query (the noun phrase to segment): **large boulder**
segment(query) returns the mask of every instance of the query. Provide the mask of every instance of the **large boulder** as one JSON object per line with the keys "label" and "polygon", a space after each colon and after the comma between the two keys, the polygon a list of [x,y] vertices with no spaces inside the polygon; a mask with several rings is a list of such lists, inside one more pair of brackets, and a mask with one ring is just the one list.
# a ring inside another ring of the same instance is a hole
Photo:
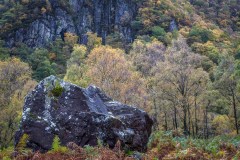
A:
{"label": "large boulder", "polygon": [[119,102],[113,100],[107,96],[98,88],[94,86],[90,86],[85,89],[52,76],[46,78],[38,84],[34,90],[26,96],[20,127],[15,136],[15,147],[23,135],[23,134],[27,134],[29,138],[27,146],[35,151],[39,150],[43,152],[51,149],[53,140],[56,135],[60,138],[61,143],[65,145],[69,142],[74,142],[80,146],[89,145],[96,146],[99,140],[111,147],[115,145],[118,140],[122,141],[122,145],[132,150],[145,151],[148,140],[151,133],[152,121],[146,112],[137,108],[125,105]]}

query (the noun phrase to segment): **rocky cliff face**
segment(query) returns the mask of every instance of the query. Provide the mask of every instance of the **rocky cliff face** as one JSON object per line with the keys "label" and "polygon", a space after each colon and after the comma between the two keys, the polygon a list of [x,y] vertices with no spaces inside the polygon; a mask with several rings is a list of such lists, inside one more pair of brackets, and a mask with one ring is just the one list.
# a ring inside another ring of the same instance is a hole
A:
{"label": "rocky cliff face", "polygon": [[97,145],[99,139],[101,141],[113,148],[117,141],[120,140],[123,146],[127,147],[132,150],[144,151],[149,137],[151,133],[152,121],[147,114],[147,113],[139,109],[122,104],[119,102],[114,101],[103,93],[100,89],[94,86],[90,86],[85,89],[63,81],[53,76],[50,76],[39,83],[33,91],[26,96],[20,129],[16,134],[15,145],[17,145],[23,134],[29,135],[29,140],[26,146],[35,150],[46,151],[51,149],[53,138],[57,135],[60,139],[62,144],[65,145],[69,142],[74,142],[78,145],[82,146],[87,145]]}
{"label": "rocky cliff face", "polygon": [[57,0],[47,0],[50,4],[51,12],[47,12],[42,15],[41,18],[38,18],[28,25],[27,27],[21,28],[14,32],[9,35],[7,42],[8,46],[13,46],[17,42],[22,42],[26,44],[30,47],[40,47],[45,45],[49,42],[61,37],[64,32],[69,32],[77,34],[80,37],[79,40],[80,43],[86,43],[87,39],[85,33],[89,31],[95,32],[103,38],[103,44],[105,41],[106,36],[114,31],[120,33],[123,38],[124,42],[131,42],[133,37],[130,25],[131,20],[134,18],[137,11],[136,3],[134,3],[134,0],[70,0],[66,5],[61,5],[61,1]]}

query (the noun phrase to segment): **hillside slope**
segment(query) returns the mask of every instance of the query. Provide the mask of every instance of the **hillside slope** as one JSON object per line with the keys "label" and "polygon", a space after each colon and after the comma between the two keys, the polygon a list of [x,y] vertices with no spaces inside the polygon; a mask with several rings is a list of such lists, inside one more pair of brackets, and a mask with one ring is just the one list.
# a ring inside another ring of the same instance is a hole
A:
{"label": "hillside slope", "polygon": [[[0,149],[3,150],[14,145],[13,138],[19,124],[24,102],[24,96],[40,81],[46,77],[52,75],[83,87],[93,84],[103,89],[103,91],[114,99],[126,104],[138,107],[148,112],[154,122],[152,129],[159,136],[170,133],[177,134],[168,139],[172,144],[169,149],[174,152],[172,157],[187,153],[199,153],[207,159],[233,157],[238,157],[240,125],[240,12],[240,0],[114,0],[5,0],[0,2]],[[162,141],[156,140],[153,147],[148,148],[148,155],[160,156],[158,152],[162,151]],[[110,151],[105,148],[83,148],[79,150],[85,150]],[[26,141],[27,135],[22,139]],[[170,157],[172,152],[167,152]],[[226,144],[227,140],[232,141]]]}

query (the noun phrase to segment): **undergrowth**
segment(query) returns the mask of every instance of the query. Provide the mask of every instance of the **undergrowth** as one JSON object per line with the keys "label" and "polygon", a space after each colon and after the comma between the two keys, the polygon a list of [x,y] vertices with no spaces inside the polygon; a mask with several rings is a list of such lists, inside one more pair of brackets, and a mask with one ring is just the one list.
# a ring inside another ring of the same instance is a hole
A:
{"label": "undergrowth", "polygon": [[[58,160],[66,159],[77,160],[131,160],[137,159],[148,160],[210,160],[208,159],[215,160],[225,159],[234,160],[240,160],[240,136],[230,137],[232,136],[218,136],[213,138],[207,139],[196,139],[189,137],[177,136],[171,132],[160,132],[160,131],[152,134],[150,138],[149,137],[148,149],[146,153],[141,153],[133,151],[128,150],[126,151],[122,150],[120,142],[117,142],[114,148],[110,149],[102,144],[99,139],[98,146],[94,147],[88,145],[83,147],[81,147],[76,144],[72,142],[68,143],[67,146],[62,146],[59,138],[55,135],[52,146],[52,150],[46,153],[35,152],[34,153],[27,149],[21,147],[26,145],[23,142],[18,151],[13,151],[13,147],[5,149],[0,152],[0,159],[7,160],[13,159],[18,160],[53,160],[51,159]],[[23,137],[23,141],[26,141],[26,137]]]}

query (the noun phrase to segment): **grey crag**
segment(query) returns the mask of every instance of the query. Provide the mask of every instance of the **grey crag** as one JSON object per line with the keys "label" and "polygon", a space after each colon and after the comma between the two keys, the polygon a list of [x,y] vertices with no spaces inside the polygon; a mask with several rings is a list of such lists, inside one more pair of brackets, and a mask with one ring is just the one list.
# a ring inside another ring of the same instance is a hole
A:
{"label": "grey crag", "polygon": [[[130,24],[132,20],[137,14],[137,8],[135,0],[69,0],[68,4],[62,4],[62,1],[56,0],[48,0],[51,6],[51,11],[44,14],[40,15],[35,19],[29,22],[25,22],[25,26],[21,28],[16,30],[8,35],[7,40],[8,46],[14,46],[14,44],[18,42],[22,42],[26,44],[30,47],[38,47],[45,46],[49,42],[53,41],[57,38],[61,38],[65,32],[70,32],[75,34],[79,36],[79,43],[86,43],[87,39],[86,32],[90,31],[95,32],[102,37],[104,43],[107,35],[111,33],[118,32],[121,36],[124,42],[128,43],[133,40],[133,35]],[[45,0],[43,0],[44,4]]]}

